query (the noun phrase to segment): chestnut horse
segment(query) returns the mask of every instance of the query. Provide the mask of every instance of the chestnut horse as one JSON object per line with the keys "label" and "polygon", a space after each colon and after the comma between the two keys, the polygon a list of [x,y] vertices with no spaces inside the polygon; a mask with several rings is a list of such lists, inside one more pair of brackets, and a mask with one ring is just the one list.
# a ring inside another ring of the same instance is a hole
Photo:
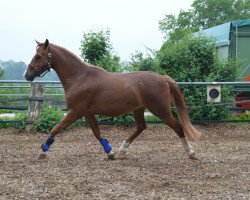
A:
{"label": "chestnut horse", "polygon": [[[120,154],[124,154],[129,146],[138,135],[147,128],[144,117],[144,110],[147,109],[162,120],[175,131],[180,138],[186,152],[191,159],[195,159],[195,155],[194,151],[187,141],[186,137],[193,141],[197,140],[201,136],[200,132],[196,130],[190,122],[187,108],[180,90],[178,86],[173,79],[168,76],[164,76],[151,72],[115,73],[110,73],[98,67],[92,66],[83,62],[71,52],[59,46],[52,44],[46,39],[45,43],[41,43],[37,42],[36,52],[24,75],[27,81],[32,81],[37,77],[42,76],[51,69],[55,70],[64,88],[66,103],[68,110],[67,114],[64,119],[51,130],[50,135],[41,148],[42,152],[38,158],[44,158],[47,152],[54,141],[54,137],[64,128],[79,119],[84,117],[92,130],[95,136],[100,142],[109,158],[114,158],[114,154],[111,146],[106,139],[102,137],[95,115],[116,116],[131,112],[133,113],[136,124],[136,131],[122,143],[119,149]],[[174,118],[171,112],[171,105],[175,105],[177,110],[179,121]]]}

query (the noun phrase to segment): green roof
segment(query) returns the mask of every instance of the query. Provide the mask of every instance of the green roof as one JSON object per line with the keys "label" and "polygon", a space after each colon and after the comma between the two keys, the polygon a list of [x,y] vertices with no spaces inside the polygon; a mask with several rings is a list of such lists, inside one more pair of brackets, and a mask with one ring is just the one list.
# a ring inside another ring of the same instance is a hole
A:
{"label": "green roof", "polygon": [[247,19],[243,20],[233,21],[231,22],[233,27],[246,26],[250,26],[250,19]]}
{"label": "green roof", "polygon": [[[230,32],[232,31],[232,27],[249,26],[250,26],[250,19],[245,19],[247,20],[241,20],[229,22],[223,24],[210,28],[200,31],[197,33],[201,33],[205,35],[214,37],[216,40],[218,46],[225,46],[229,45],[230,37]],[[197,34],[196,32],[195,35]]]}

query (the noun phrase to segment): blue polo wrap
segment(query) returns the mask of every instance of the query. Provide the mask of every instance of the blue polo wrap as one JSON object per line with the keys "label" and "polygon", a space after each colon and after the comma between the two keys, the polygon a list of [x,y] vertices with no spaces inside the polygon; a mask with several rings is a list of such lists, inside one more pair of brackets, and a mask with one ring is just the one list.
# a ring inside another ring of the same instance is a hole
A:
{"label": "blue polo wrap", "polygon": [[108,141],[104,138],[103,137],[100,141],[100,142],[104,149],[106,153],[109,153],[112,149],[112,147],[110,146]]}
{"label": "blue polo wrap", "polygon": [[52,144],[53,144],[54,140],[54,137],[53,136],[49,136],[45,143],[46,144],[41,145],[43,146],[41,147],[44,152],[47,152]]}

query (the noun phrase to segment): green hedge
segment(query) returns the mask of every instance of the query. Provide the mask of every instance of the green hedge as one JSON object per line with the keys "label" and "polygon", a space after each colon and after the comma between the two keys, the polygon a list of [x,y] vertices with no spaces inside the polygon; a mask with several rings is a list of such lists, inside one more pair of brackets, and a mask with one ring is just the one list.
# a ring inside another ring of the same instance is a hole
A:
{"label": "green hedge", "polygon": [[[197,37],[186,37],[182,40],[177,42],[166,42],[161,48],[157,55],[159,67],[164,70],[164,72],[179,82],[209,82],[213,81],[218,82],[236,81],[241,64],[238,60],[227,60],[222,58],[218,53],[216,45],[213,39],[203,36]],[[181,87],[190,110],[190,115],[193,120],[208,120],[225,119],[229,112],[230,106],[219,106],[207,105],[206,90],[206,86],[184,86]],[[231,102],[234,97],[231,92],[231,88],[223,86],[222,91],[222,102]]]}

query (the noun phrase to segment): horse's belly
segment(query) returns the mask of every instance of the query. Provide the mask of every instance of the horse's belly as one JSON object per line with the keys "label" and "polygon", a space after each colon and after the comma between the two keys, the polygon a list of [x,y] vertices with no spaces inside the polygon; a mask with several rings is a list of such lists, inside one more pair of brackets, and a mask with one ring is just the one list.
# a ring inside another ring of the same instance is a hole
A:
{"label": "horse's belly", "polygon": [[93,105],[92,109],[91,107],[91,112],[95,114],[109,116],[116,116],[128,113],[133,111],[140,107],[141,107],[140,103],[136,101],[132,101],[124,100],[123,101],[107,102],[108,103],[103,102],[98,104]]}
{"label": "horse's belly", "polygon": [[102,89],[99,89],[93,92],[83,92],[73,97],[69,95],[69,98],[75,98],[68,102],[74,102],[70,106],[78,109],[74,109],[84,114],[87,113],[91,113],[96,115],[115,116],[124,114],[135,110],[138,108],[143,107],[143,99],[139,90],[135,85],[128,83],[121,84],[116,83],[106,86]]}

